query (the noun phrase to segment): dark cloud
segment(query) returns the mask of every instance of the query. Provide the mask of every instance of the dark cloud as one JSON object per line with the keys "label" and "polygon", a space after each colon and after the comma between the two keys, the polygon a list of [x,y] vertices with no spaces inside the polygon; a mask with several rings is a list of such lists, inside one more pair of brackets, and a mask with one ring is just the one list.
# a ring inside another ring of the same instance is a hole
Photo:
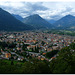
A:
{"label": "dark cloud", "polygon": [[41,10],[45,11],[43,10],[48,10],[48,8],[42,5],[42,2],[38,3],[31,4],[33,3],[28,3],[27,6],[33,11]]}
{"label": "dark cloud", "polygon": [[24,3],[23,1],[24,7],[25,8],[29,10],[23,10],[22,13],[27,13],[28,15],[35,14],[37,14],[35,13],[39,10],[40,11],[44,11],[48,10],[48,8],[44,6],[43,7],[43,2],[33,2],[35,3],[26,2]]}

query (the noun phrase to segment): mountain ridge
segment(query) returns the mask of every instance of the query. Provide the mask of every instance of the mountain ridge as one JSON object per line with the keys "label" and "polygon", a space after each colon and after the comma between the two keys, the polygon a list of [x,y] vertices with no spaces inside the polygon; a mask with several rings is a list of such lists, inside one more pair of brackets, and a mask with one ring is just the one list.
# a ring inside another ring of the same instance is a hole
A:
{"label": "mountain ridge", "polygon": [[0,31],[4,31],[2,30],[7,31],[16,31],[29,30],[30,27],[32,30],[33,27],[23,23],[22,22],[18,20],[8,12],[4,10],[1,8],[0,9]]}
{"label": "mountain ridge", "polygon": [[63,28],[61,27],[66,28],[67,27],[68,28],[72,26],[75,26],[75,17],[69,14],[70,15],[67,15],[56,21],[53,25],[56,27],[60,27]]}
{"label": "mountain ridge", "polygon": [[23,23],[28,24],[32,26],[37,29],[46,28],[51,28],[52,25],[44,19],[37,14],[34,14],[29,16],[25,18],[24,17]]}
{"label": "mountain ridge", "polygon": [[24,19],[19,15],[15,14],[14,14],[12,14],[15,18],[21,21]]}

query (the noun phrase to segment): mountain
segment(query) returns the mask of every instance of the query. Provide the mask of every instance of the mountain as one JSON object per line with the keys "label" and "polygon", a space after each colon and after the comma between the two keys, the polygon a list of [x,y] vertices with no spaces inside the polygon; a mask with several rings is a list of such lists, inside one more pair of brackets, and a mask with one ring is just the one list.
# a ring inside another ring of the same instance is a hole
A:
{"label": "mountain", "polygon": [[12,14],[15,18],[21,21],[24,19],[20,16],[15,14]]}
{"label": "mountain", "polygon": [[32,26],[37,29],[47,28],[51,28],[51,24],[44,19],[39,16],[38,14],[33,14],[35,15],[31,15],[25,18],[24,17],[23,23],[28,24]]}
{"label": "mountain", "polygon": [[23,23],[22,22],[18,20],[9,13],[6,11],[0,8],[0,31],[4,31],[2,30],[7,31],[17,31],[28,30],[33,29],[33,27]]}
{"label": "mountain", "polygon": [[51,19],[52,20],[47,20],[48,22],[52,24],[56,22],[55,20]]}
{"label": "mountain", "polygon": [[71,15],[67,15],[57,21],[53,24],[55,27],[62,28],[69,28],[73,26],[75,26],[75,17]]}

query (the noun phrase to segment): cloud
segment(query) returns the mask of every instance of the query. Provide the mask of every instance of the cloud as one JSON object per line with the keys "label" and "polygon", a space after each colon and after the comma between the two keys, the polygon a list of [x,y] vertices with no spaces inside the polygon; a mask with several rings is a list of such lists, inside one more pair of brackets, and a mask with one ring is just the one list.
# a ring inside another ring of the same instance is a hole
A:
{"label": "cloud", "polygon": [[40,3],[36,2],[32,3],[28,2],[19,2],[21,3],[17,2],[18,3],[12,2],[12,4],[9,0],[8,2],[4,2],[0,3],[0,7],[1,7],[7,11],[14,14],[18,14],[22,16],[23,17],[25,17],[27,14],[27,16],[33,14],[37,11],[39,10],[43,10],[44,11],[49,9],[41,4],[43,4],[41,1]]}
{"label": "cloud", "polygon": [[58,7],[54,9],[55,8],[52,9],[51,7],[50,10],[44,11],[45,12],[41,11],[38,12],[43,18],[48,19],[52,19],[57,20],[63,17],[64,16],[69,15],[67,14],[75,15],[74,11],[75,11],[75,9],[73,12],[73,9],[75,8],[68,6],[63,6],[65,7],[59,6],[61,8],[58,8]]}
{"label": "cloud", "polygon": [[75,13],[75,3],[73,2],[32,2],[18,1],[20,2],[16,1],[18,2],[6,1],[0,1],[0,7],[9,12],[12,14],[17,14],[23,17],[23,18],[33,14],[38,14],[42,17],[46,19],[52,19],[57,20],[66,15],[69,14],[75,15],[74,11]]}
{"label": "cloud", "polygon": [[39,2],[35,3],[31,3],[27,2],[27,7],[33,11],[40,10],[47,10],[48,8],[42,5],[43,3],[44,2],[37,3]]}

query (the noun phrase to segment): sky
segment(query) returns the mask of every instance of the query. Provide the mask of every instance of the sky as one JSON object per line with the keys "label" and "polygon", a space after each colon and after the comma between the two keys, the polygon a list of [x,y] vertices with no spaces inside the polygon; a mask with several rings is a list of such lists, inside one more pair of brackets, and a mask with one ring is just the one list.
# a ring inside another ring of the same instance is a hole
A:
{"label": "sky", "polygon": [[19,0],[12,0],[14,1],[10,0],[0,0],[0,8],[1,8],[7,11],[12,14],[16,14],[22,16],[24,18],[30,15],[37,14],[41,16],[42,18],[50,20],[53,19],[53,20],[57,20],[63,17],[64,16],[68,15],[69,14],[73,15],[74,17],[75,15],[75,1],[69,1],[71,2],[67,1],[66,2],[64,1],[59,1],[53,0],[55,1],[48,1],[50,0],[46,1],[41,1],[43,0],[37,1],[33,1]]}

